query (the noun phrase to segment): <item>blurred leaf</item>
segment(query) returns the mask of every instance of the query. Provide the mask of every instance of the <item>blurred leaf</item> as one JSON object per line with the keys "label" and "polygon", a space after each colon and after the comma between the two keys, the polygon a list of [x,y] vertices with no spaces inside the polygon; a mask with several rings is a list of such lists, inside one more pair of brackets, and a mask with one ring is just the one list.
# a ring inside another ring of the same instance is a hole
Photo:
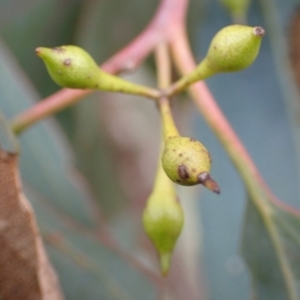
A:
{"label": "blurred leaf", "polygon": [[50,80],[46,70],[41,62],[36,56],[34,50],[39,46],[47,46],[49,47],[72,43],[72,33],[76,26],[77,16],[80,10],[82,0],[67,0],[63,1],[55,0],[40,1],[36,0],[23,1],[17,0],[11,1],[0,1],[0,33],[3,39],[17,58],[23,68],[33,81],[40,94],[44,97],[53,91],[58,90],[58,86],[54,84],[52,80]]}
{"label": "blurred leaf", "polygon": [[[254,293],[255,299],[300,299],[300,255],[300,235],[300,214],[295,211],[289,211],[272,203],[269,206],[269,212],[260,209],[248,201],[243,242],[243,251],[252,274]],[[298,169],[299,176],[300,156],[299,121],[300,106],[299,96],[291,70],[292,66],[296,72],[297,60],[297,17],[290,19],[292,12],[295,8],[297,1],[291,0],[285,3],[269,0],[260,2],[266,26],[267,34],[271,47],[270,51],[273,56],[281,90],[293,135],[293,140],[296,150],[296,156],[292,158]],[[279,160],[277,166],[278,174],[286,174],[281,165],[287,165],[287,159]],[[287,201],[299,207],[299,197],[287,197]],[[289,23],[290,35],[290,50],[287,44],[287,24],[291,19],[294,23]],[[291,194],[291,190],[288,185],[282,182],[283,191],[287,194]],[[289,178],[288,183],[300,180],[297,176],[291,177],[284,177]],[[291,64],[289,60],[291,52],[293,52]],[[285,149],[291,148],[283,142]],[[290,157],[281,153],[280,157]]]}
{"label": "blurred leaf", "polygon": [[[272,50],[279,51],[282,47],[282,39],[276,39],[280,32],[275,29],[275,37],[271,44],[272,29],[267,26],[258,1],[252,1],[249,12],[248,20],[250,25],[265,26],[266,32],[259,55],[255,63],[245,71],[212,77],[207,82],[217,102],[254,161],[262,175],[276,196],[293,206],[299,207],[299,186],[298,167],[293,138],[288,115],[284,100],[297,100],[285,97],[293,91],[288,89],[287,85],[281,84],[283,69],[288,67],[287,58],[279,57],[280,67],[276,67]],[[250,275],[238,250],[241,229],[246,202],[244,198],[244,187],[238,172],[234,169],[227,155],[201,117],[197,117],[196,137],[208,147],[213,159],[212,173],[220,185],[223,193],[217,199],[204,191],[200,202],[201,207],[204,241],[203,259],[208,283],[210,299],[248,300],[250,293]],[[217,0],[203,1],[206,5],[202,11],[203,17],[199,22],[202,22],[197,35],[193,36],[191,40],[198,40],[197,48],[198,60],[206,53],[210,40],[219,29],[230,24],[231,20],[224,10],[217,4]],[[269,3],[278,5],[276,17],[270,16],[270,20],[276,21],[279,16],[281,20],[280,29],[284,33],[291,16],[291,9],[297,0],[279,1],[262,1],[264,6]],[[295,135],[299,136],[299,131],[295,131]],[[269,9],[266,13],[274,12]]]}
{"label": "blurred leaf", "polygon": [[296,151],[296,157],[299,177],[300,163],[300,151],[299,120],[300,111],[299,90],[296,85],[297,74],[297,54],[298,56],[297,42],[299,39],[299,28],[298,24],[299,15],[296,6],[300,1],[294,0],[285,1],[285,3],[272,0],[261,0],[260,2],[264,19],[266,24],[266,29],[271,48],[271,53],[274,58],[274,65],[276,69],[276,75],[278,76],[286,111],[288,114],[290,126],[292,130],[294,146]]}
{"label": "blurred leaf", "polygon": [[[138,157],[139,151],[137,141],[132,138],[141,127],[136,126],[130,130],[128,123],[137,117],[130,110],[135,110],[137,114],[145,112],[135,108],[139,102],[146,102],[136,97],[103,93],[98,93],[88,97],[72,109],[75,122],[74,126],[73,143],[78,159],[79,168],[89,180],[96,195],[100,198],[103,209],[110,215],[123,208],[130,201],[121,183],[125,181],[119,176],[124,168],[121,162],[127,160],[128,164],[126,172],[129,179],[131,175],[130,168],[136,170],[139,163]],[[141,4],[140,1],[133,0],[122,2],[115,0],[107,1],[88,1],[83,4],[75,36],[75,43],[88,50],[99,62],[99,58],[108,57],[117,51],[139,33],[156,8],[155,1]],[[125,136],[129,142],[122,146],[122,141],[114,141]],[[142,185],[142,179],[139,185],[133,185],[127,189],[134,190]],[[112,132],[119,126],[118,135],[112,136]],[[143,73],[139,81],[142,82],[145,76]],[[133,106],[128,102],[134,97]],[[113,105],[117,101],[123,101],[118,105]],[[148,103],[144,106],[148,107],[152,104]],[[110,122],[106,121],[110,116]],[[136,11],[140,12],[137,16]],[[121,111],[120,116],[116,117]]]}
{"label": "blurred leaf", "polygon": [[[52,244],[48,248],[52,260],[58,272],[62,286],[67,299],[153,299],[156,290],[147,278],[141,277],[142,272],[138,272],[118,253],[112,253],[111,249],[107,248],[108,240],[98,240],[94,237],[89,237],[90,232],[84,228],[94,229],[96,221],[97,209],[78,174],[72,165],[72,152],[69,148],[63,136],[53,121],[46,121],[39,124],[30,129],[20,138],[21,156],[21,173],[27,194],[32,202],[37,215],[38,222],[42,231],[62,237],[62,244],[53,242],[53,238],[47,240]],[[1,42],[0,47],[0,106],[9,118],[34,103],[39,98],[7,49]],[[66,224],[74,224],[74,228],[70,229]]]}
{"label": "blurred leaf", "polygon": [[257,207],[250,198],[248,204],[246,214],[242,245],[242,251],[252,275],[253,293],[254,299],[271,300],[293,300],[300,299],[300,212],[290,212],[281,208],[273,203]]}
{"label": "blurred leaf", "polygon": [[[7,128],[4,119],[0,115],[0,133],[7,132],[7,136],[0,134],[0,240],[1,247],[0,266],[0,298],[8,300],[11,299],[43,299],[54,300],[63,299],[57,279],[56,275],[50,264],[40,237],[33,212],[31,206],[22,191],[19,175],[18,166],[18,150],[15,146],[17,143],[13,140],[12,135]],[[6,149],[10,148],[9,152],[3,150],[3,144],[5,144]],[[11,141],[9,146],[7,141]]]}
{"label": "blurred leaf", "polygon": [[84,1],[79,17],[78,24],[76,28],[75,37],[76,44],[86,48],[92,56],[102,61],[110,57],[129,43],[134,38],[139,34],[148,23],[153,15],[160,1],[158,0],[142,2],[138,0],[129,0],[125,1],[113,0],[103,0],[101,1]]}
{"label": "blurred leaf", "polygon": [[154,283],[141,272],[143,271],[137,271],[123,256],[109,239],[102,235],[95,235],[67,219],[57,211],[50,206],[48,200],[40,195],[33,189],[27,186],[26,192],[32,200],[37,216],[40,225],[40,229],[46,241],[46,245],[54,265],[59,272],[61,285],[65,293],[66,299],[118,299],[122,300],[133,299],[155,299],[156,288]]}

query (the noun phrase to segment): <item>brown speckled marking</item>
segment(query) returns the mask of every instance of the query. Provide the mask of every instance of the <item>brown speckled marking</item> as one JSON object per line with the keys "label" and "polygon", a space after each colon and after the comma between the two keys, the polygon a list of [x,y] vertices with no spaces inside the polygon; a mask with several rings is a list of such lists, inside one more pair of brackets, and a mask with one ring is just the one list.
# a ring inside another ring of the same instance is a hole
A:
{"label": "brown speckled marking", "polygon": [[62,52],[66,50],[61,47],[55,47],[53,48],[52,49],[52,50],[58,52]]}
{"label": "brown speckled marking", "polygon": [[63,63],[64,63],[65,66],[70,66],[72,62],[73,61],[69,58],[68,58],[66,59],[65,59]]}
{"label": "brown speckled marking", "polygon": [[179,153],[179,157],[182,157],[183,154],[181,153]]}
{"label": "brown speckled marking", "polygon": [[190,137],[190,141],[195,142],[196,140],[197,139],[191,138]]}
{"label": "brown speckled marking", "polygon": [[185,180],[189,178],[190,177],[189,174],[185,165],[180,165],[178,168],[178,174],[181,179]]}
{"label": "brown speckled marking", "polygon": [[192,168],[192,172],[195,173],[197,170],[194,168]]}

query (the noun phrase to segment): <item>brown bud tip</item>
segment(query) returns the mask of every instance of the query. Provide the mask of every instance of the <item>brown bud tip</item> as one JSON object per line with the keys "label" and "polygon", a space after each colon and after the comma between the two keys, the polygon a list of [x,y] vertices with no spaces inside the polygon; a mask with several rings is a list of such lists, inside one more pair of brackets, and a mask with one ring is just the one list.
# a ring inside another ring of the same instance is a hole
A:
{"label": "brown bud tip", "polygon": [[265,35],[265,29],[263,27],[257,26],[253,28],[253,32],[255,36],[261,36],[261,37]]}
{"label": "brown bud tip", "polygon": [[40,48],[36,48],[35,51],[35,52],[38,56],[40,53]]}
{"label": "brown bud tip", "polygon": [[198,182],[215,193],[220,194],[220,189],[216,181],[211,178],[210,174],[206,172],[203,172],[199,174],[197,178],[198,178]]}

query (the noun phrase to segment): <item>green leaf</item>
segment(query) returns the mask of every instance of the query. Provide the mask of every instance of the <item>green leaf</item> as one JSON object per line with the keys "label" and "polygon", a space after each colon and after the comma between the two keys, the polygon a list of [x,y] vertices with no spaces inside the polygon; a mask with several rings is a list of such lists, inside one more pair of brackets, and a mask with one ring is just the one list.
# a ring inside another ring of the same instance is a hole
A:
{"label": "green leaf", "polygon": [[254,299],[271,300],[293,300],[300,299],[300,212],[292,210],[288,210],[283,206],[279,206],[273,202],[266,202],[266,205],[257,205],[250,199],[247,207],[242,244],[242,252],[251,271],[253,288]]}
{"label": "green leaf", "polygon": [[137,271],[122,255],[117,247],[109,239],[105,234],[103,230],[98,234],[86,230],[68,219],[53,207],[49,206],[49,199],[42,196],[34,189],[28,185],[25,189],[26,193],[33,204],[42,235],[46,242],[46,247],[60,278],[60,283],[65,294],[66,299],[115,299],[126,300],[143,299],[147,300],[155,299],[156,287],[141,271]]}

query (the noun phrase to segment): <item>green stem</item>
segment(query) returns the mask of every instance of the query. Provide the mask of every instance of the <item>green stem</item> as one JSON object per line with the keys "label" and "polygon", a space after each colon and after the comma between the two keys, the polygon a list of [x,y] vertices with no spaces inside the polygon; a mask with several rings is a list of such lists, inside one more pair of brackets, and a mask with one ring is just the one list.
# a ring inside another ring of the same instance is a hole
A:
{"label": "green stem", "polygon": [[108,73],[102,72],[100,78],[100,84],[99,82],[100,87],[99,90],[106,91],[118,92],[122,93],[135,95],[139,95],[154,99],[158,99],[161,93],[159,90],[152,88],[133,83]]}
{"label": "green stem", "polygon": [[162,97],[164,98],[159,99],[158,104],[159,102],[160,111],[162,119],[163,125],[163,132],[164,140],[166,141],[168,138],[178,136],[180,135],[175,124],[172,114],[170,106],[170,102],[168,98]]}
{"label": "green stem", "polygon": [[187,74],[180,79],[176,82],[171,85],[166,91],[166,95],[167,97],[171,97],[185,90],[192,84],[198,81],[204,80],[205,79],[211,76],[216,74],[216,73],[209,65],[208,61],[205,57],[200,64],[190,73]]}
{"label": "green stem", "polygon": [[[155,54],[156,64],[158,66],[157,70],[158,80],[158,84],[161,89],[163,89],[169,86],[171,77],[171,66],[168,47],[166,43],[162,43],[157,46]],[[169,99],[164,96],[158,99],[158,103],[161,115],[163,126],[163,139],[166,141],[169,137],[174,136],[179,136],[179,133],[177,129],[173,118]]]}
{"label": "green stem", "polygon": [[[160,197],[154,198],[151,200],[161,202],[168,203],[168,201],[174,201],[175,198],[176,200],[176,191],[174,185],[174,184],[168,177],[163,169],[160,157],[161,157],[161,154],[159,156],[159,157],[155,180],[152,192],[153,193],[166,195],[162,198]],[[161,149],[160,154],[161,152],[162,153],[164,143],[161,143]]]}

